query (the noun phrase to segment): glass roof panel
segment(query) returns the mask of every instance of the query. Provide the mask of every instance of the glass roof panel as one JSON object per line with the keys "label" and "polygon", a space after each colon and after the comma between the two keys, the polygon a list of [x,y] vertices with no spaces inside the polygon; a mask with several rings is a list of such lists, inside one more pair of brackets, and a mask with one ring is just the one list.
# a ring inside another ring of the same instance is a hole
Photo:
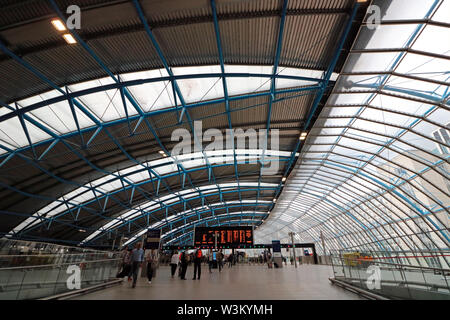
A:
{"label": "glass roof panel", "polygon": [[[106,86],[115,85],[114,79],[108,77],[67,85],[67,90],[78,95],[73,103],[76,116],[81,130],[94,126],[95,122],[88,117],[93,116],[100,124],[126,118],[125,106],[129,116],[136,116],[138,111],[131,101],[136,101],[137,105],[144,112],[151,112],[166,108],[174,108],[173,88],[169,81],[162,80],[169,75],[162,69],[156,69],[131,73],[119,74],[121,82],[140,80],[141,84],[133,84],[126,88],[131,95],[123,100],[119,88],[101,90]],[[77,126],[69,103],[59,91],[52,90],[29,98],[18,101],[18,108],[24,108],[39,104],[44,106],[36,108],[28,114],[31,118],[55,133],[61,135],[77,131]],[[173,68],[174,76],[187,77],[176,81],[186,103],[194,103],[207,100],[223,98],[224,94],[221,78],[211,75],[220,74],[220,65],[208,66],[184,67]],[[242,74],[238,77],[227,77],[228,95],[232,96],[268,90],[270,86],[270,77],[257,75],[272,75],[272,66],[258,66],[226,65],[225,72]],[[28,142],[17,119],[12,118],[0,123],[0,139],[10,145],[18,148],[27,146]],[[306,70],[291,68],[282,68],[279,74],[294,76],[320,77],[322,72],[311,70]],[[292,79],[285,79],[277,83],[277,88],[285,88],[316,83],[315,82]],[[32,142],[39,142],[50,138],[47,134],[30,125],[31,137]],[[87,115],[78,107],[78,103],[91,114]],[[2,114],[7,114],[12,111],[1,107]],[[254,77],[246,77],[245,73],[256,73]],[[63,100],[51,103],[47,101],[56,98]],[[179,109],[181,104],[178,96],[177,103]],[[80,90],[85,93],[80,95]]]}
{"label": "glass roof panel", "polygon": [[[450,120],[449,110],[450,60],[437,55],[449,56],[449,32],[450,28],[423,23],[417,24],[410,21],[404,24],[396,23],[382,24],[374,31],[362,26],[352,51],[343,68],[345,75],[340,75],[332,92],[302,149],[299,160],[269,218],[256,232],[256,238],[270,238],[277,234],[283,240],[289,240],[287,235],[291,228],[271,222],[288,214],[307,224],[292,223],[299,239],[314,238],[317,246],[321,247],[320,231],[326,231],[330,249],[357,248],[408,250],[449,249],[450,239],[447,231],[450,188],[448,182],[448,156],[450,152]],[[447,22],[443,17],[449,17],[449,1],[375,1],[371,4],[380,5],[383,20],[440,19]],[[418,227],[418,217],[425,217],[424,222],[432,232],[428,234]],[[384,50],[401,48],[418,50],[420,54],[398,50]],[[418,239],[429,236],[426,246]],[[381,52],[360,52],[374,49]],[[326,202],[332,209],[323,206]],[[408,237],[398,238],[406,233]],[[322,161],[317,160],[320,156],[324,157]]]}
{"label": "glass roof panel", "polygon": [[359,36],[357,40],[354,45],[354,49],[363,49],[386,48],[403,48],[417,27],[417,25],[413,24],[404,24],[402,25],[380,25],[373,29],[366,26],[361,27]]}

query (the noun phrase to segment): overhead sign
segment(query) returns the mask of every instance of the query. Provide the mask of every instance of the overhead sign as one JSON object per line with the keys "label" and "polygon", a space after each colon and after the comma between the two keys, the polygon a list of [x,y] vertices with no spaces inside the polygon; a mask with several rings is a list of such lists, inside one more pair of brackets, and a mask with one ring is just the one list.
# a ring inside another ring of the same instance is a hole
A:
{"label": "overhead sign", "polygon": [[160,241],[160,229],[150,229],[148,230],[147,230],[145,242],[145,249],[159,249]]}
{"label": "overhead sign", "polygon": [[196,246],[215,246],[215,234],[217,234],[217,246],[233,246],[240,245],[253,245],[253,226],[239,226],[235,227],[195,227],[194,244]]}
{"label": "overhead sign", "polygon": [[272,243],[273,255],[274,263],[276,268],[281,268],[282,266],[282,262],[281,245],[280,240],[273,240]]}
{"label": "overhead sign", "polygon": [[281,253],[281,244],[279,240],[274,240],[273,239],[272,244],[273,253]]}

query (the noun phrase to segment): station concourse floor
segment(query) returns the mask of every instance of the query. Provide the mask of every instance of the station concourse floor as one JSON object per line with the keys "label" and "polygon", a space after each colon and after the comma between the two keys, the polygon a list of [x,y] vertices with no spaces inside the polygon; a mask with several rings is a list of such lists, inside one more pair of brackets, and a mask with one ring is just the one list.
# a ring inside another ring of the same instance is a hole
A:
{"label": "station concourse floor", "polygon": [[236,265],[229,269],[226,265],[220,274],[217,268],[210,273],[206,264],[202,264],[201,280],[192,280],[193,274],[193,264],[188,267],[186,275],[186,280],[182,280],[177,277],[178,269],[174,278],[170,278],[170,266],[160,266],[152,283],[148,285],[147,278],[139,278],[135,289],[131,288],[131,283],[125,279],[123,283],[115,286],[72,298],[78,300],[260,300],[301,300],[305,299],[312,300],[359,300],[364,298],[339,287],[332,285],[328,278],[332,276],[331,266],[300,264],[297,269],[290,265],[284,265],[279,269],[270,269],[265,265]]}

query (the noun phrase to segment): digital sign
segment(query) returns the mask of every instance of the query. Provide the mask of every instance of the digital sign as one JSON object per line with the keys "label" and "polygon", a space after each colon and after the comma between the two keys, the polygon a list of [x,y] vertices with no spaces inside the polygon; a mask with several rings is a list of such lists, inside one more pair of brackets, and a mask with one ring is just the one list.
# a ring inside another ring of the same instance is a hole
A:
{"label": "digital sign", "polygon": [[159,249],[160,241],[160,236],[161,230],[159,229],[148,229],[147,231],[145,243],[144,248],[147,249]]}
{"label": "digital sign", "polygon": [[240,227],[195,227],[194,244],[196,246],[215,246],[215,234],[217,234],[217,246],[253,245],[253,226],[242,226]]}

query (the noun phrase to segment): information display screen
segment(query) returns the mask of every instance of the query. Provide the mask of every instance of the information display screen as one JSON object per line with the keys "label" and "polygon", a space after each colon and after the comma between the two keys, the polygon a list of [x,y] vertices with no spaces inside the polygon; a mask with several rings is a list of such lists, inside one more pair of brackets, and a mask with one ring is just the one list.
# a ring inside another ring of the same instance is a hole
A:
{"label": "information display screen", "polygon": [[215,234],[217,234],[217,245],[220,246],[253,245],[253,226],[240,226],[238,227],[195,227],[194,246],[201,246],[203,245],[208,246],[214,246],[215,242]]}
{"label": "information display screen", "polygon": [[147,231],[144,248],[147,249],[159,249],[160,242],[160,238],[161,230],[159,229],[150,229]]}

